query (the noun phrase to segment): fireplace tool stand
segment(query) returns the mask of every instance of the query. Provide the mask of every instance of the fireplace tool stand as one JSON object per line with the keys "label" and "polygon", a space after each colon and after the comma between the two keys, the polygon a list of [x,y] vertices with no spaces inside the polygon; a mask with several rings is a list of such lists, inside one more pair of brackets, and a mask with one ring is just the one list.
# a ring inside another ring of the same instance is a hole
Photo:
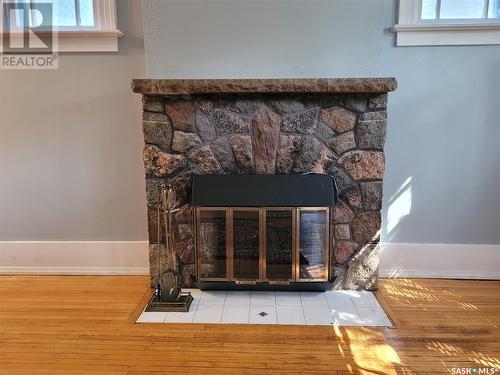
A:
{"label": "fireplace tool stand", "polygon": [[[180,288],[179,276],[177,265],[177,258],[174,252],[174,239],[172,229],[172,215],[180,209],[174,209],[175,201],[175,194],[170,184],[166,185],[162,182],[158,187],[157,226],[157,245],[158,271],[156,289],[154,294],[149,301],[145,311],[168,312],[188,312],[193,299],[191,293],[183,293]],[[170,260],[168,269],[161,273],[161,259],[160,255],[161,243],[161,221],[162,215],[164,224],[166,253]]]}

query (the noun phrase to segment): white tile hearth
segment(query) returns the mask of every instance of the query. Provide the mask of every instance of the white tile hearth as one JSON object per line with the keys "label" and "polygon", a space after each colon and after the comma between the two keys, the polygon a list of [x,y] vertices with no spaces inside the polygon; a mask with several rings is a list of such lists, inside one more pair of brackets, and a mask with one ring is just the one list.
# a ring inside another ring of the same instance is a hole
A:
{"label": "white tile hearth", "polygon": [[249,319],[250,310],[249,305],[238,304],[230,305],[225,305],[223,311],[222,320],[221,318],[221,323],[248,323]]}
{"label": "white tile hearth", "polygon": [[303,307],[304,306],[323,306],[327,307],[328,305],[325,295],[325,293],[321,292],[301,292],[300,295]]}
{"label": "white tile hearth", "polygon": [[380,326],[391,325],[390,321],[385,313],[382,308],[379,307],[375,308],[358,308],[358,310],[361,320],[365,325],[370,326]]}
{"label": "white tile hearth", "polygon": [[285,324],[296,325],[294,324],[302,325],[306,325],[303,307],[299,305],[292,306],[294,305],[276,305],[277,313],[277,320],[278,324]]}
{"label": "white tile hearth", "polygon": [[197,309],[194,316],[193,321],[195,323],[220,323],[223,311],[224,306],[223,304],[209,303],[203,303],[203,299],[198,305]]}
{"label": "white tile hearth", "polygon": [[[207,304],[224,304],[227,292],[225,291],[202,291],[200,297],[200,303]],[[194,295],[192,297],[196,298]]]}
{"label": "white tile hearth", "polygon": [[[334,324],[341,326],[360,326],[367,325],[369,324],[364,324],[360,317],[358,310],[354,306],[350,307],[344,307],[336,306],[331,308],[331,312],[334,320]],[[391,324],[388,325],[391,326]]]}
{"label": "white tile hearth", "polygon": [[196,312],[198,307],[199,301],[195,299],[192,303],[191,307],[189,312],[171,312],[167,313],[167,316],[164,322],[167,323],[192,323]]}
{"label": "white tile hearth", "polygon": [[235,292],[229,291],[226,296],[226,304],[230,305],[247,306],[247,308],[250,304],[250,292],[248,291]]}
{"label": "white tile hearth", "polygon": [[328,305],[303,305],[303,307],[306,323],[308,325],[333,325],[334,321],[333,317],[331,313],[331,310]]}
{"label": "white tile hearth", "polygon": [[271,324],[294,325],[381,326],[391,327],[392,323],[379,304],[373,293],[366,291],[328,291],[323,293],[315,292],[289,292],[203,291],[196,289],[184,289],[192,293],[194,300],[188,313],[176,312],[163,313],[159,312],[143,312],[136,323],[206,323],[229,324]]}
{"label": "white tile hearth", "polygon": [[276,296],[275,292],[261,291],[252,291],[251,294],[251,305],[273,305],[273,307],[276,303]]}
{"label": "white tile hearth", "polygon": [[350,308],[354,308],[354,304],[350,296],[348,291],[332,291],[325,293],[325,296],[329,305],[332,307],[334,306],[337,307]]}
{"label": "white tile hearth", "polygon": [[162,323],[164,322],[166,318],[168,313],[166,312],[143,312],[139,318],[138,317],[137,323]]}
{"label": "white tile hearth", "polygon": [[302,306],[302,301],[299,293],[287,292],[276,292],[276,305],[281,306]]}
{"label": "white tile hearth", "polygon": [[356,308],[373,307],[379,307],[378,301],[375,297],[372,292],[366,291],[349,291],[349,294]]}

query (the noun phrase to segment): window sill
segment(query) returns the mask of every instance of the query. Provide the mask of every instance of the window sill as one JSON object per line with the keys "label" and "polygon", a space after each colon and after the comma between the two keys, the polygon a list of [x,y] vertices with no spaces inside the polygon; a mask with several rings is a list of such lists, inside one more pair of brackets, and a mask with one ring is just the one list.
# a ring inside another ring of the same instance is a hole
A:
{"label": "window sill", "polygon": [[118,38],[124,35],[120,30],[60,30],[56,32],[57,45],[56,49],[58,53],[71,52],[118,52]]}
{"label": "window sill", "polygon": [[409,25],[403,24],[395,25],[391,30],[397,34],[396,41],[396,46],[437,46],[460,45],[495,45],[500,44],[500,23],[488,23],[461,24],[419,24]]}
{"label": "window sill", "polygon": [[89,30],[81,31],[58,31],[57,35],[58,41],[58,52],[118,52],[118,38],[124,35],[120,30],[114,30],[106,31],[102,30],[98,31]]}

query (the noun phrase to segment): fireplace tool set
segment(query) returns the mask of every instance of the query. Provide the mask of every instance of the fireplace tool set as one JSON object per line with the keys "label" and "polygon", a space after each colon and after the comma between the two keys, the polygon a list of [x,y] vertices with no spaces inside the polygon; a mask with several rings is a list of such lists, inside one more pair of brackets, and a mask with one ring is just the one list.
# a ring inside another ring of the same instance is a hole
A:
{"label": "fireplace tool set", "polygon": [[[188,312],[193,299],[191,293],[183,293],[180,287],[180,283],[177,265],[177,258],[174,251],[174,237],[172,229],[172,224],[173,214],[180,209],[174,209],[175,203],[175,193],[170,184],[160,183],[158,187],[157,224],[157,252],[158,266],[157,283],[155,293],[151,298],[145,310],[146,311],[171,312]],[[169,261],[167,270],[161,273],[161,261],[160,252],[162,239],[161,235],[162,217],[163,221],[165,236],[165,250]]]}

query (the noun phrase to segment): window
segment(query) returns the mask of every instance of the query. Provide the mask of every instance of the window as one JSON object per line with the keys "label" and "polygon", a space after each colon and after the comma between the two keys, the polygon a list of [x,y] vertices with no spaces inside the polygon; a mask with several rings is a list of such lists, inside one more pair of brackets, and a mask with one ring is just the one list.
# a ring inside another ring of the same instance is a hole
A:
{"label": "window", "polygon": [[500,0],[400,0],[399,7],[399,20],[392,30],[397,33],[396,44],[400,46],[437,45],[459,45],[500,44]]}
{"label": "window", "polygon": [[[57,34],[59,52],[109,52],[118,51],[118,38],[123,34],[117,29],[116,20],[116,7],[115,0],[0,0],[4,3],[11,2],[22,4],[21,8],[27,15],[27,21],[30,27],[37,26],[53,27]],[[50,23],[43,24],[39,18],[39,14],[31,9],[31,4],[51,3],[53,8],[53,17]],[[10,30],[22,30],[22,26],[25,22],[20,11],[15,18],[8,21],[16,23]],[[2,21],[7,22],[5,14]]]}
{"label": "window", "polygon": [[[76,29],[88,27],[90,28],[95,27],[93,7],[93,0],[52,0],[54,7],[54,17],[53,22],[55,26],[61,29],[67,28],[72,29]],[[36,16],[31,19],[37,24]],[[31,0],[31,2],[40,2],[40,0]]]}
{"label": "window", "polygon": [[500,18],[500,0],[422,0],[421,7],[420,17],[422,21],[428,21],[445,20],[450,21],[475,20],[484,20]]}

